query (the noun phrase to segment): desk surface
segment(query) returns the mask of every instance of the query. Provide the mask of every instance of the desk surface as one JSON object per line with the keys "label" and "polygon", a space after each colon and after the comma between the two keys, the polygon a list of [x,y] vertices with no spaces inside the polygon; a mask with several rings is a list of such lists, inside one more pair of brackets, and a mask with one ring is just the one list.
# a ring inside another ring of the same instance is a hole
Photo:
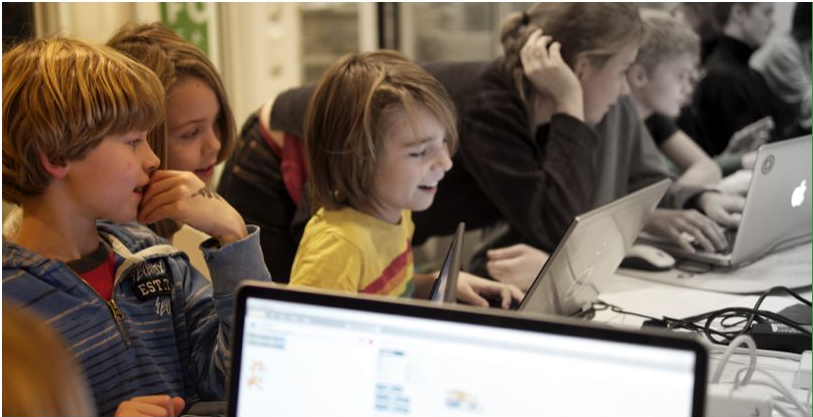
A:
{"label": "desk surface", "polygon": [[[605,302],[622,308],[627,311],[659,318],[663,316],[682,318],[731,306],[753,307],[759,297],[759,294],[745,295],[733,294],[667,284],[662,281],[641,279],[617,273],[602,289],[599,299]],[[757,368],[769,372],[781,381],[802,402],[806,401],[807,391],[793,388],[799,361],[765,356],[759,356],[757,360]],[[618,326],[639,328],[645,319],[637,316],[614,312],[608,309],[597,312],[594,321]],[[738,371],[748,365],[748,354],[733,354],[722,374],[721,383],[732,383]],[[789,295],[772,295],[765,299],[760,308],[775,312],[792,305],[799,301]],[[710,354],[709,375],[718,367],[722,348],[715,348]],[[809,287],[796,291],[803,297],[811,300],[811,288]],[[737,271],[730,272],[736,277]]]}

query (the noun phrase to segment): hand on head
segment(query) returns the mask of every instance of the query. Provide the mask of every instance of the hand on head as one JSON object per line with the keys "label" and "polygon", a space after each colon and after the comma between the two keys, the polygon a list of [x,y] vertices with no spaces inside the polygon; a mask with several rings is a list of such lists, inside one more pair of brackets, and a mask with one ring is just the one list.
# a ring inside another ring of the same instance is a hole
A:
{"label": "hand on head", "polygon": [[584,120],[584,109],[582,89],[580,82],[570,67],[565,63],[560,54],[561,44],[552,40],[551,36],[545,36],[541,29],[536,29],[530,36],[520,51],[520,55],[525,75],[537,91],[548,96],[553,100],[554,112],[559,113],[566,113],[580,120]]}
{"label": "hand on head", "polygon": [[524,297],[524,293],[515,286],[508,284],[504,284],[472,275],[461,270],[458,277],[458,284],[457,288],[459,300],[472,305],[484,307],[489,307],[489,303],[486,298],[491,299],[501,299],[501,308],[506,309],[510,307],[512,298],[518,302]]}
{"label": "hand on head", "polygon": [[486,267],[491,276],[500,281],[508,284],[512,284],[524,291],[528,290],[541,269],[549,257],[547,253],[525,244],[516,244],[508,247],[488,250],[487,254],[488,260]]}
{"label": "hand on head", "polygon": [[188,225],[218,239],[222,246],[241,239],[248,235],[245,223],[239,213],[221,197],[212,190],[207,187],[205,183],[192,172],[183,171],[159,170],[152,176],[147,190],[141,202],[138,219],[142,223],[151,223],[168,218]]}
{"label": "hand on head", "polygon": [[689,234],[705,251],[712,252],[726,249],[728,244],[723,231],[715,221],[695,210],[656,209],[652,213],[644,229],[645,231],[654,235],[670,239],[688,252],[694,253],[695,250],[683,234]]}
{"label": "hand on head", "polygon": [[115,417],[178,417],[185,407],[185,401],[180,397],[171,397],[168,395],[153,395],[151,396],[141,396],[132,398],[119,404],[115,413]]}

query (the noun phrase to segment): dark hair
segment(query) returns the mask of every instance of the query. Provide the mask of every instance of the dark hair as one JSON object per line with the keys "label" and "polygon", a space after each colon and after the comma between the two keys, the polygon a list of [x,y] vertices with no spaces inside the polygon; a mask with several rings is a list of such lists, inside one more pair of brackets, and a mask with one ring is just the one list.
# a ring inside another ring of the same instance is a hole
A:
{"label": "dark hair", "polygon": [[810,2],[797,2],[794,9],[792,20],[791,34],[799,43],[804,41],[811,42],[811,16],[812,10]]}
{"label": "dark hair", "polygon": [[345,55],[329,67],[321,78],[306,113],[304,129],[304,138],[307,156],[313,208],[339,209],[347,206],[358,208],[374,200],[373,184],[378,156],[386,145],[385,136],[392,116],[401,112],[408,115],[419,107],[434,115],[445,129],[447,146],[452,154],[457,144],[457,124],[454,104],[442,84],[425,70],[399,53],[391,51],[379,51]]}
{"label": "dark hair", "polygon": [[739,4],[747,11],[751,9],[754,3],[721,2],[717,3],[714,3],[713,8],[714,17],[717,24],[719,28],[724,28],[727,24],[730,18],[731,12],[734,6]]}

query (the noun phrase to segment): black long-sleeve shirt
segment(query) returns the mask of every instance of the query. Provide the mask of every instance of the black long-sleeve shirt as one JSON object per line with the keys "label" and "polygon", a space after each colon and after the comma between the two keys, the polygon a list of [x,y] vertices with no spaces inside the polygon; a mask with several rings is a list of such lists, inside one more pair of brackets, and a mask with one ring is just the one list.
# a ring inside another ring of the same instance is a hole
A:
{"label": "black long-sleeve shirt", "polygon": [[754,49],[736,39],[723,35],[719,39],[714,49],[708,57],[705,64],[706,74],[697,86],[691,108],[684,111],[678,121],[679,126],[703,148],[709,155],[717,155],[724,151],[732,135],[747,125],[767,116],[772,116],[778,129],[786,123],[786,119],[778,105],[777,99],[771,92],[761,74],[749,67],[749,61]]}
{"label": "black long-sleeve shirt", "polygon": [[501,220],[507,222],[522,242],[547,251],[554,249],[574,216],[590,208],[595,169],[594,156],[598,138],[594,130],[583,122],[567,115],[555,114],[550,123],[533,132],[526,107],[502,70],[500,59],[490,62],[466,63],[436,63],[423,66],[447,88],[458,109],[460,146],[453,158],[453,166],[440,183],[434,202],[428,210],[414,213],[416,229],[414,242],[418,245],[430,236],[452,234],[459,221],[465,221],[469,230],[491,225]]}

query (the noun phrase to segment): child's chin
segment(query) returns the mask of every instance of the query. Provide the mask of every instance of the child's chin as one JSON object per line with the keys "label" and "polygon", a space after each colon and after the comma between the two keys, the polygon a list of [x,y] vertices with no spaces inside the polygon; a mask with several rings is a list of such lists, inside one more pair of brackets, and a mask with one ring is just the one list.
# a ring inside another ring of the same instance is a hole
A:
{"label": "child's chin", "polygon": [[431,207],[433,201],[429,201],[428,203],[416,205],[411,208],[410,210],[414,212],[419,212],[424,211]]}
{"label": "child's chin", "polygon": [[132,223],[137,222],[137,214],[118,214],[118,215],[111,217],[109,220],[115,223],[121,224],[126,223]]}

